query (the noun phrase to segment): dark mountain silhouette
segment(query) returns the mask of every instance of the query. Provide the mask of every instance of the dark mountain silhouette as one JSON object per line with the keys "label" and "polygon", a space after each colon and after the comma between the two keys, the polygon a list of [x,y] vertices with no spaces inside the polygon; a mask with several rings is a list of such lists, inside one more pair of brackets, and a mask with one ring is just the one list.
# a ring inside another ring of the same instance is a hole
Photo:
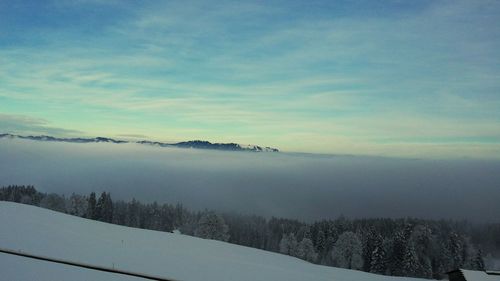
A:
{"label": "dark mountain silhouette", "polygon": [[25,139],[37,141],[65,142],[78,143],[113,143],[117,144],[126,143],[134,143],[164,147],[176,147],[183,148],[204,149],[208,149],[230,151],[240,151],[263,152],[279,152],[279,149],[268,147],[263,147],[255,145],[242,145],[234,143],[212,143],[207,141],[197,140],[174,143],[166,143],[148,140],[134,141],[118,140],[104,137],[86,138],[61,138],[45,135],[33,136],[31,135],[25,136],[6,133],[4,134],[0,134],[0,138],[12,138]]}

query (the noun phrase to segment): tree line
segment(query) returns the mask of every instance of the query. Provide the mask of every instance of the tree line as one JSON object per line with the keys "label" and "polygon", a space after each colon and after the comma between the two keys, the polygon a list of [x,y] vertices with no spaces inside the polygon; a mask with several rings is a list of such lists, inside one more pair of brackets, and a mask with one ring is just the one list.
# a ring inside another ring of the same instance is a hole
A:
{"label": "tree line", "polygon": [[209,239],[214,239],[289,255],[314,263],[330,266],[361,270],[378,274],[440,279],[447,271],[458,268],[485,270],[485,260],[491,259],[491,255],[500,252],[500,224],[474,224],[463,221],[441,220],[372,218],[366,219],[349,219],[341,216],[333,220],[326,220],[308,223],[297,220],[273,217],[269,219],[259,216],[227,213],[221,214],[210,210],[198,211],[191,211],[179,204],[142,203],[134,199],[128,202],[112,200],[110,193],[102,192],[99,196],[93,192],[88,195],[73,194],[67,197],[56,194],[47,194],[39,192],[32,186],[9,186],[0,188],[0,200],[30,204],[85,218],[132,227],[170,232],[179,231],[184,234]]}

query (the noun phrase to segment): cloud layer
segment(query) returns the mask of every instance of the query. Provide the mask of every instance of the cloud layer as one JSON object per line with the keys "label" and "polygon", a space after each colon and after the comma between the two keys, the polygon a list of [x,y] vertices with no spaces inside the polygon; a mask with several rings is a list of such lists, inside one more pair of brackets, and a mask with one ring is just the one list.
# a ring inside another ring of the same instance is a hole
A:
{"label": "cloud layer", "polygon": [[332,156],[306,154],[226,152],[152,147],[133,144],[82,144],[39,142],[3,139],[0,143],[0,186],[14,184],[32,184],[42,191],[68,194],[110,191],[115,199],[151,201],[174,203],[180,202],[191,208],[200,209],[209,208],[226,211],[304,219],[335,218],[342,214],[352,217],[412,217],[468,219],[479,221],[498,221],[500,191],[498,187],[500,162],[481,160],[425,160],[372,157]]}
{"label": "cloud layer", "polygon": [[4,1],[0,8],[0,112],[11,115],[22,114],[30,118],[49,120],[54,127],[73,129],[92,135],[117,135],[124,134],[147,135],[162,140],[206,139],[212,141],[230,141],[268,145],[291,151],[391,155],[473,157],[500,156],[500,102],[499,67],[500,29],[498,25],[500,6],[497,1],[421,1],[414,3],[395,1],[379,4],[369,1],[317,1],[307,4],[302,1],[237,3],[226,0],[208,4],[202,1],[150,3],[102,1],[51,2],[42,5],[35,1]]}

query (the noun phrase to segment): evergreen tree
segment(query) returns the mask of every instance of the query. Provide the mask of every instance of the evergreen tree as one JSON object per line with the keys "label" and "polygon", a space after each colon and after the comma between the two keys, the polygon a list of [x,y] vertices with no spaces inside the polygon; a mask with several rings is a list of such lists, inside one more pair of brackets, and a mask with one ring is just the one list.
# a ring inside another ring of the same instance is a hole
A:
{"label": "evergreen tree", "polygon": [[483,258],[481,249],[477,249],[476,253],[472,259],[471,264],[471,268],[475,270],[482,271],[486,270],[485,269],[485,263]]}
{"label": "evergreen tree", "polygon": [[405,252],[405,253],[402,264],[402,275],[404,276],[408,276],[412,277],[417,276],[419,268],[419,264],[417,255],[413,243],[410,242],[407,246]]}
{"label": "evergreen tree", "polygon": [[195,236],[207,239],[211,239],[223,241],[227,241],[229,239],[228,228],[223,218],[213,212],[205,212],[201,217],[198,222],[197,228],[195,230]]}
{"label": "evergreen tree", "polygon": [[113,219],[113,213],[114,209],[113,204],[110,193],[107,193],[105,197],[105,202],[104,206],[105,206],[103,214],[103,217],[104,221],[111,223]]}
{"label": "evergreen tree", "polygon": [[279,252],[286,255],[289,255],[290,251],[290,247],[289,236],[288,234],[283,234],[282,238],[279,243]]}
{"label": "evergreen tree", "polygon": [[417,273],[414,277],[432,278],[432,263],[430,258],[433,254],[433,237],[431,229],[426,225],[419,224],[415,227],[411,235],[410,242],[414,245],[416,254],[418,258],[418,268]]}
{"label": "evergreen tree", "polygon": [[363,235],[363,261],[364,259],[363,271],[370,271],[372,254],[375,249],[376,245],[375,245],[378,241],[376,240],[382,240],[380,234],[375,231],[374,227],[370,227],[368,231]]}
{"label": "evergreen tree", "polygon": [[372,253],[371,259],[371,263],[369,272],[377,274],[385,274],[386,270],[386,260],[385,262],[386,255],[384,250],[382,247],[376,246]]}
{"label": "evergreen tree", "polygon": [[464,262],[464,246],[463,242],[461,238],[456,232],[452,232],[449,237],[448,249],[451,260],[451,268],[449,269],[454,269],[461,268]]}
{"label": "evergreen tree", "polygon": [[157,230],[161,230],[162,228],[161,214],[161,210],[157,203],[157,202],[152,203],[154,204],[148,205],[148,213],[149,223],[147,228],[150,229]]}
{"label": "evergreen tree", "polygon": [[127,212],[126,225],[128,226],[135,227],[139,227],[141,223],[140,222],[141,219],[140,214],[141,204],[134,198],[133,197],[132,201],[127,204]]}
{"label": "evergreen tree", "polygon": [[105,192],[102,192],[96,203],[95,214],[95,219],[101,221],[103,221],[103,214],[105,206],[105,199],[106,195]]}
{"label": "evergreen tree", "polygon": [[431,258],[427,256],[419,256],[419,266],[418,273],[416,276],[416,277],[420,277],[430,279],[433,277],[433,270]]}
{"label": "evergreen tree", "polygon": [[96,194],[93,192],[91,192],[88,199],[87,209],[87,213],[86,217],[90,219],[96,219]]}
{"label": "evergreen tree", "polygon": [[289,236],[289,255],[296,257],[298,256],[298,243],[296,237],[294,233],[291,233]]}
{"label": "evergreen tree", "polygon": [[302,239],[306,238],[311,239],[311,231],[309,226],[305,225],[300,227],[297,233],[297,235],[296,237],[298,241],[302,241]]}
{"label": "evergreen tree", "polygon": [[369,272],[379,274],[385,274],[387,269],[386,256],[386,252],[384,248],[382,237],[379,235],[375,237],[374,244],[373,243],[374,248],[371,254]]}
{"label": "evergreen tree", "polygon": [[127,217],[127,203],[126,203],[122,201],[119,201],[114,204],[113,205],[113,219],[112,223],[122,225],[127,225],[126,221]]}
{"label": "evergreen tree", "polygon": [[53,193],[52,193],[43,197],[41,201],[40,202],[40,207],[46,208],[49,209],[60,212],[66,212],[66,199],[63,197]]}
{"label": "evergreen tree", "polygon": [[298,244],[297,251],[297,257],[304,260],[311,262],[315,262],[317,258],[317,254],[315,251],[314,246],[311,239],[307,238],[303,238],[301,242]]}
{"label": "evergreen tree", "polygon": [[392,253],[390,256],[390,267],[392,275],[400,276],[404,276],[403,269],[403,265],[404,265],[403,261],[405,257],[407,245],[407,240],[406,242],[404,231],[399,230],[394,233],[392,244]]}
{"label": "evergreen tree", "polygon": [[316,248],[319,256],[322,257],[324,254],[325,250],[327,250],[326,246],[326,242],[325,233],[321,230],[319,230],[316,236]]}
{"label": "evergreen tree", "polygon": [[69,204],[68,208],[69,214],[82,217],[86,215],[87,207],[86,200],[84,196],[73,193],[70,197],[69,200]]}
{"label": "evergreen tree", "polygon": [[105,222],[112,222],[113,216],[113,204],[109,193],[103,192],[102,192],[96,204],[95,213],[95,219]]}
{"label": "evergreen tree", "polygon": [[332,250],[332,256],[335,266],[351,269],[361,269],[363,265],[362,254],[362,244],[356,234],[350,231],[345,231],[347,232],[342,233],[336,241]]}
{"label": "evergreen tree", "polygon": [[297,257],[298,255],[298,244],[294,233],[289,233],[291,234],[283,234],[282,238],[280,241],[279,245],[279,249],[280,253],[288,255]]}

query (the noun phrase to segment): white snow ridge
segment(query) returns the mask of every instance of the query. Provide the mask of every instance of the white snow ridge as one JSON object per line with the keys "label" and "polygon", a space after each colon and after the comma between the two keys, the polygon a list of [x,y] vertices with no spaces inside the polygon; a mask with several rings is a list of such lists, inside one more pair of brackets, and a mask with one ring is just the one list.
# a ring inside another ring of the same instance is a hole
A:
{"label": "white snow ridge", "polygon": [[[265,281],[383,281],[415,281],[423,279],[381,276],[363,272],[316,265],[288,256],[222,242],[197,238],[184,235],[124,227],[85,219],[31,206],[8,202],[0,202],[0,247],[33,254],[151,275],[182,281]],[[89,280],[145,280],[140,278],[125,276],[36,260],[0,253],[0,280],[18,281]]]}

